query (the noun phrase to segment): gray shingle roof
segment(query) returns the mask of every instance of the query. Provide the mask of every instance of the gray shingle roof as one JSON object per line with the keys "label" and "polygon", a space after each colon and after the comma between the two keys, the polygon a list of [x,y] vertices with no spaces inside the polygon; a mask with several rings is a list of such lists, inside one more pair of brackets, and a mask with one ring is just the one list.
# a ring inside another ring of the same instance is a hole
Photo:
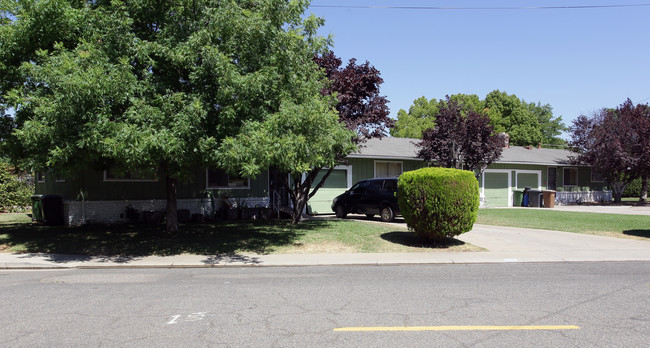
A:
{"label": "gray shingle roof", "polygon": [[543,148],[539,149],[534,147],[530,149],[518,146],[512,146],[508,148],[504,148],[500,159],[495,163],[520,164],[556,165],[566,165],[570,164],[570,156],[576,156],[576,153],[562,149],[551,149]]}
{"label": "gray shingle roof", "polygon": [[[410,159],[421,160],[416,156],[419,149],[416,145],[421,139],[405,138],[385,137],[381,139],[370,139],[365,143],[360,145],[359,151],[348,156],[350,158],[396,159]],[[529,149],[518,146],[513,146],[508,148],[504,148],[501,157],[496,163],[511,164],[563,165],[569,165],[570,157],[577,155],[571,151],[560,149],[533,148]]]}
{"label": "gray shingle roof", "polygon": [[373,138],[364,143],[360,144],[359,151],[348,156],[350,158],[363,158],[386,159],[410,159],[423,160],[417,157],[417,153],[420,149],[414,144],[419,143],[421,139],[385,137],[381,139]]}

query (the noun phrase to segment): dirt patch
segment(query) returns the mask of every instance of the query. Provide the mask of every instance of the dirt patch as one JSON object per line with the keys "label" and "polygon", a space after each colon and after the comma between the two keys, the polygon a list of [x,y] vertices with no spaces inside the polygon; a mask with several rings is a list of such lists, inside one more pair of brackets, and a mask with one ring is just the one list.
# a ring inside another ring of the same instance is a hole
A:
{"label": "dirt patch", "polygon": [[353,253],[357,252],[355,248],[338,242],[327,242],[323,243],[294,243],[289,253],[298,254],[321,254],[344,253]]}

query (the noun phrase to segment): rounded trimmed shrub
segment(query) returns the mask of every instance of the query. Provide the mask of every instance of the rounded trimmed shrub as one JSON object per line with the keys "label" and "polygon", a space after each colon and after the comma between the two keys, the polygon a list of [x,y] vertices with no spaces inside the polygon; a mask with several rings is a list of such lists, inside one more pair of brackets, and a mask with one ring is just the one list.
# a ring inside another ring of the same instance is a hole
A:
{"label": "rounded trimmed shrub", "polygon": [[398,182],[398,200],[401,212],[409,228],[414,231],[416,235],[425,240],[432,241],[439,241],[447,237],[454,237],[471,230],[476,220],[479,204],[479,191],[478,182],[473,172],[469,171],[447,168],[432,167],[402,173]]}
{"label": "rounded trimmed shrub", "polygon": [[633,197],[638,198],[641,194],[641,189],[642,185],[641,178],[636,178],[636,179],[631,182],[631,183],[627,185],[622,195],[624,197]]}

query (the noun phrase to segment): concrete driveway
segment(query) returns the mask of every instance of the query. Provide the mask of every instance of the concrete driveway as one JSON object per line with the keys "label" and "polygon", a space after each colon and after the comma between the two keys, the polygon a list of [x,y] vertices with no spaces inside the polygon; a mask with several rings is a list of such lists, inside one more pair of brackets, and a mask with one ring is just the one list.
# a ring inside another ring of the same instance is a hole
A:
{"label": "concrete driveway", "polygon": [[650,241],[618,238],[567,232],[475,224],[473,230],[458,237],[462,241],[488,249],[488,253],[498,255],[505,260],[520,261],[650,261]]}
{"label": "concrete driveway", "polygon": [[[650,216],[650,205],[643,206],[621,205],[566,205],[564,206],[556,206],[551,210],[564,211],[584,212],[597,213],[620,214],[637,215],[646,215]],[[548,209],[546,208],[519,208],[522,209]]]}

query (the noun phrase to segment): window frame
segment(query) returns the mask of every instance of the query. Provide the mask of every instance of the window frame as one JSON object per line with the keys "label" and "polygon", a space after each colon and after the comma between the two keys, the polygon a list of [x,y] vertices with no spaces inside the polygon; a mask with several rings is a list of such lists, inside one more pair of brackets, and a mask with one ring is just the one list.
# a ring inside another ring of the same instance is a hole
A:
{"label": "window frame", "polygon": [[[563,172],[562,170],[563,175],[561,176],[563,177],[562,184],[563,182],[563,187],[577,187],[579,183],[578,168],[576,167],[563,167]],[[567,184],[566,181],[566,174],[565,174],[567,170],[575,170],[575,184]]]}
{"label": "window frame", "polygon": [[35,173],[36,178],[36,182],[39,183],[46,183],[47,178],[47,174],[44,172],[39,171]]}
{"label": "window frame", "polygon": [[[240,178],[245,180],[246,182],[246,186],[210,186],[209,177],[209,171],[212,170],[222,170],[223,172],[223,169],[217,168],[206,168],[205,171],[205,183],[206,189],[217,189],[221,190],[225,189],[234,190],[250,190],[251,188],[251,179],[249,178]],[[230,183],[230,175],[226,173],[225,173],[228,178],[228,183]]]}
{"label": "window frame", "polygon": [[[109,169],[105,169],[103,172],[103,181],[106,182],[159,182],[158,178],[154,174],[154,178],[148,179],[143,179],[121,178],[110,178],[108,177]],[[130,172],[128,171],[124,172],[130,174]]]}
{"label": "window frame", "polygon": [[599,175],[592,169],[594,168],[590,168],[591,174],[590,178],[592,183],[604,183],[605,181],[604,177],[601,175],[598,176],[600,176],[600,179],[596,179],[594,178],[594,174]]}
{"label": "window frame", "polygon": [[380,160],[379,160],[375,160],[374,163],[373,167],[374,175],[373,173],[374,178],[394,178],[392,177],[378,177],[377,174],[377,164],[380,163],[399,163],[400,165],[400,174],[394,177],[395,178],[399,177],[403,172],[404,174],[404,168],[403,161]]}

